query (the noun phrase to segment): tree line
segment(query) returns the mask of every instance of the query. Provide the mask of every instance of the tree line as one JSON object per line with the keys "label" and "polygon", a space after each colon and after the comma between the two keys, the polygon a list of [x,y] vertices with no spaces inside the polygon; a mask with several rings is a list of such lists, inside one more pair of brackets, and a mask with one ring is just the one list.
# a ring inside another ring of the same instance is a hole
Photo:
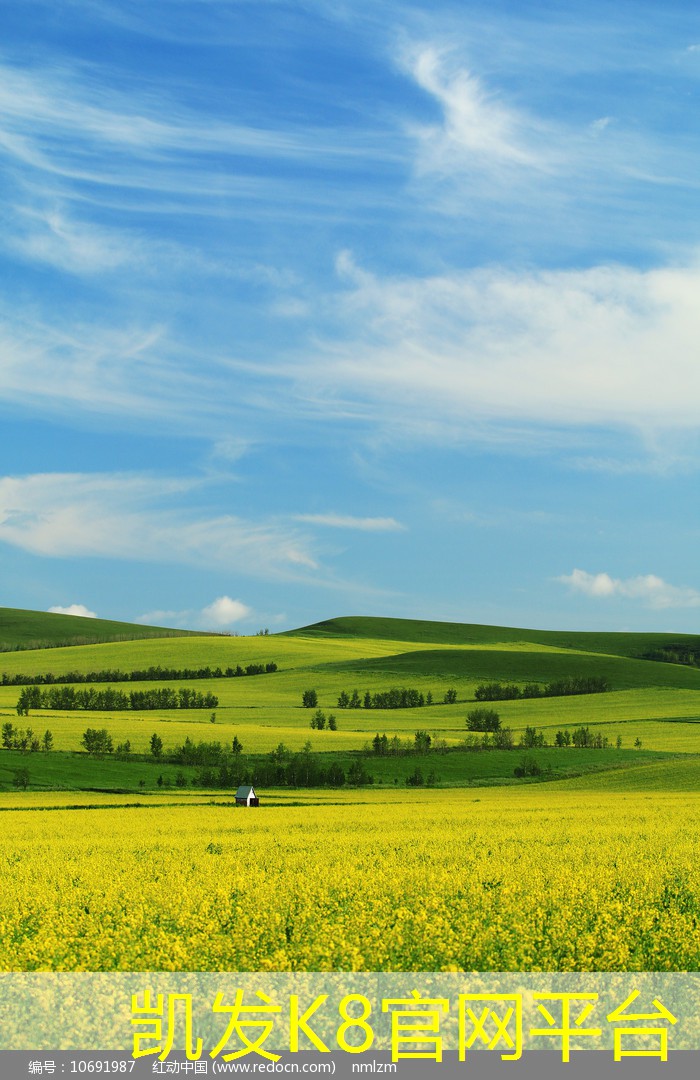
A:
{"label": "tree line", "polygon": [[47,752],[53,749],[54,741],[51,730],[46,730],[41,738],[29,727],[25,729],[17,728],[9,721],[2,724],[2,748],[8,750],[17,750],[23,753],[33,753],[41,751]]}
{"label": "tree line", "polygon": [[244,667],[240,665],[223,669],[219,667],[186,668],[180,669],[151,666],[147,668],[128,672],[106,669],[85,673],[75,671],[59,674],[49,672],[34,675],[2,673],[1,686],[24,686],[66,684],[189,680],[244,677],[276,672],[278,668],[274,661],[262,664],[249,664]]}
{"label": "tree line", "polygon": [[673,644],[666,647],[653,648],[638,655],[639,659],[696,667],[700,667],[700,652],[698,645],[690,646],[678,644]]}
{"label": "tree line", "polygon": [[309,741],[300,752],[294,753],[282,743],[266,755],[253,761],[244,757],[242,744],[235,736],[230,749],[217,742],[194,742],[188,737],[182,745],[174,748],[164,759],[175,764],[200,766],[192,785],[207,788],[235,788],[242,784],[272,787],[326,787],[359,786],[372,784],[375,780],[367,771],[359,755],[345,770],[337,761],[325,766],[319,756],[312,754]]}
{"label": "tree line", "polygon": [[29,709],[48,709],[58,711],[72,711],[77,710],[102,711],[194,709],[216,708],[219,699],[212,693],[203,694],[191,688],[157,688],[126,693],[109,687],[103,690],[93,688],[78,690],[71,686],[63,686],[42,690],[37,686],[28,686],[21,691],[16,708],[18,715],[29,715]]}
{"label": "tree line", "polygon": [[[431,690],[424,694],[414,688],[394,687],[387,690],[371,693],[368,689],[362,696],[356,687],[351,693],[343,689],[337,699],[337,707],[343,709],[402,709],[429,706],[435,703]],[[306,708],[315,708],[318,704],[318,695],[315,688],[302,692],[302,705]],[[453,688],[446,691],[443,697],[443,703],[450,704],[457,702],[457,691]]]}
{"label": "tree line", "polygon": [[513,684],[505,684],[494,682],[479,685],[475,691],[475,700],[480,701],[491,701],[576,695],[609,692],[612,688],[607,679],[601,676],[579,676],[561,679],[547,684],[529,683],[523,687]]}
{"label": "tree line", "polygon": [[364,752],[379,756],[403,756],[409,754],[424,754],[432,749],[441,750],[446,748],[447,743],[443,741],[440,746],[426,730],[419,730],[414,733],[413,739],[402,739],[396,735],[389,739],[385,732],[381,736],[378,732],[370,743],[366,744]]}

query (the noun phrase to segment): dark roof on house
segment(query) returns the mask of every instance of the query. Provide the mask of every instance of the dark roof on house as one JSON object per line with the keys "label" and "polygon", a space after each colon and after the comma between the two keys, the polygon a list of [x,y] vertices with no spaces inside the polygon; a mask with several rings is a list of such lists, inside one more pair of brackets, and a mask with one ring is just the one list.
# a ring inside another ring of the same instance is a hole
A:
{"label": "dark roof on house", "polygon": [[254,790],[252,786],[248,785],[242,785],[237,789],[235,797],[238,798],[247,798],[251,793],[254,795]]}

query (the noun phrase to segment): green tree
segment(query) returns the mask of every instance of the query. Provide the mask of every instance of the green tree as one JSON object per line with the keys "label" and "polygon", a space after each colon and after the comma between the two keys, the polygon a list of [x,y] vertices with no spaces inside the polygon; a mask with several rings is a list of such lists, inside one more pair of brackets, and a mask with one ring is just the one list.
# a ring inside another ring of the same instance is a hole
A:
{"label": "green tree", "polygon": [[547,746],[543,731],[538,732],[534,726],[526,726],[525,731],[521,737],[520,742],[520,746],[526,748],[533,748]]}
{"label": "green tree", "polygon": [[232,753],[237,756],[241,754],[243,750],[242,744],[236,735],[234,737],[232,743]]}
{"label": "green tree", "polygon": [[352,786],[362,786],[374,783],[374,778],[367,772],[361,759],[357,758],[352,761],[348,770],[347,777],[347,783]]}
{"label": "green tree", "polygon": [[159,759],[162,757],[163,747],[163,742],[161,737],[157,733],[153,733],[150,740],[150,752],[154,759]]}
{"label": "green tree", "polygon": [[424,779],[423,774],[419,767],[416,767],[411,775],[407,776],[405,782],[407,786],[422,786],[424,783]]}
{"label": "green tree", "polygon": [[330,713],[328,717],[328,729],[332,731],[337,731],[337,722],[335,714]]}
{"label": "green tree", "polygon": [[15,738],[16,732],[14,726],[11,722],[5,722],[2,726],[2,747],[9,750],[15,748]]}
{"label": "green tree", "polygon": [[414,752],[421,753],[427,752],[430,748],[432,741],[430,734],[424,730],[417,730],[414,734]]}
{"label": "green tree", "polygon": [[81,742],[87,752],[94,755],[100,755],[113,752],[113,741],[107,729],[96,729],[88,728],[81,738]]}
{"label": "green tree", "polygon": [[48,752],[53,749],[54,741],[53,736],[51,731],[47,729],[44,733],[42,740],[42,748],[44,752]]}
{"label": "green tree", "polygon": [[311,721],[311,727],[318,730],[324,730],[326,726],[326,715],[321,709],[317,709]]}
{"label": "green tree", "polygon": [[520,778],[530,776],[540,776],[543,770],[535,758],[530,755],[523,755],[520,764],[514,768],[514,775]]}
{"label": "green tree", "polygon": [[484,708],[477,708],[469,712],[466,719],[466,723],[468,731],[497,732],[500,728],[500,718],[498,713],[494,709]]}
{"label": "green tree", "polygon": [[453,688],[449,688],[445,693],[443,700],[445,704],[452,704],[457,702],[457,691]]}
{"label": "green tree", "polygon": [[318,697],[317,692],[314,688],[309,690],[305,690],[302,695],[302,705],[306,708],[316,708],[318,704]]}
{"label": "green tree", "polygon": [[25,791],[29,785],[30,779],[29,770],[26,768],[27,767],[13,770],[13,785]]}

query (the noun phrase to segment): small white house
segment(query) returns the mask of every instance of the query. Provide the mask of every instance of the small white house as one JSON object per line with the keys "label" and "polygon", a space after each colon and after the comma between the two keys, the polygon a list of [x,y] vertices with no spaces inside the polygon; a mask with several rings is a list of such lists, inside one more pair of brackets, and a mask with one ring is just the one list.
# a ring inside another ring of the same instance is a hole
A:
{"label": "small white house", "polygon": [[259,806],[259,800],[252,786],[248,785],[240,785],[236,792],[235,801],[237,806]]}

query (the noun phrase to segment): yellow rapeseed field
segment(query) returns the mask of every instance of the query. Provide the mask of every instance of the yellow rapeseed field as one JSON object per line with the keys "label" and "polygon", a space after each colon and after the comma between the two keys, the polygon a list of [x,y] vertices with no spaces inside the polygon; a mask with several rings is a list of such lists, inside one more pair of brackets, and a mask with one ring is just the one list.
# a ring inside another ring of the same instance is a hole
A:
{"label": "yellow rapeseed field", "polygon": [[0,969],[5,970],[396,970],[698,970],[700,961],[700,795],[565,792],[542,789],[333,793],[250,810],[223,805],[168,805],[95,809],[7,810],[2,814],[4,839],[0,859]]}

